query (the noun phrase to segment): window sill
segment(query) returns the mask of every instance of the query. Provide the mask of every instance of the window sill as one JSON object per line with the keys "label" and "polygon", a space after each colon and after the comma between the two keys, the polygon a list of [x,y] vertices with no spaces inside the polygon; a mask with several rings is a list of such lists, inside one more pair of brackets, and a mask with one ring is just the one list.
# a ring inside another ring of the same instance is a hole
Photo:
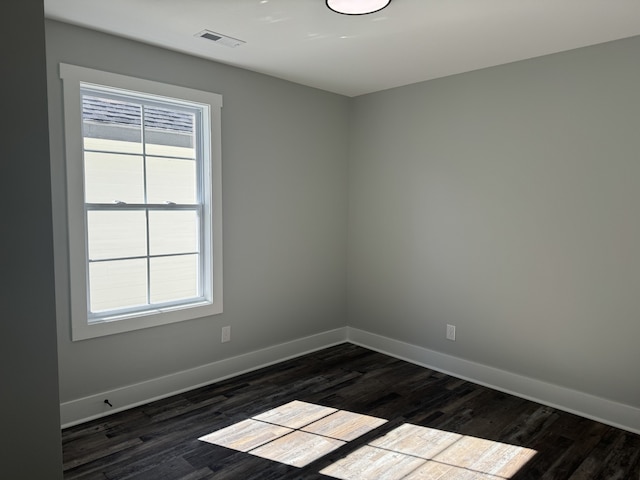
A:
{"label": "window sill", "polygon": [[131,314],[108,317],[74,325],[72,331],[72,340],[76,341],[132,331],[205,317],[222,313],[222,304],[201,302],[199,303],[179,306]]}

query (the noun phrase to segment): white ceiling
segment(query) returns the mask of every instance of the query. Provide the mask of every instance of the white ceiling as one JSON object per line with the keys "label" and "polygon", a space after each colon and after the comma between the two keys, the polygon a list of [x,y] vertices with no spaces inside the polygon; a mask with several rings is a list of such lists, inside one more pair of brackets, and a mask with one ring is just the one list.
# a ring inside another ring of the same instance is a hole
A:
{"label": "white ceiling", "polygon": [[[354,96],[417,82],[632,36],[640,35],[640,0],[392,0],[389,7],[380,12],[363,16],[346,16],[331,12],[322,0],[44,0],[46,17],[111,33],[349,96]],[[247,43],[233,49],[193,35],[206,29],[243,40]]]}

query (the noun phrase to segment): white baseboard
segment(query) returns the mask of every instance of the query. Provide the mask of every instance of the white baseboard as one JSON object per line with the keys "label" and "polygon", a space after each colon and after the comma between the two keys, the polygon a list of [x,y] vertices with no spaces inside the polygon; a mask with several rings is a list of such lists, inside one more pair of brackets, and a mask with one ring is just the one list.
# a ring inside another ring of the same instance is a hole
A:
{"label": "white baseboard", "polygon": [[[60,405],[62,429],[102,417],[216,382],[338,344],[346,342],[346,328],[336,329],[252,352],[172,374],[63,403]],[[113,407],[103,403],[108,398]]]}
{"label": "white baseboard", "polygon": [[351,343],[462,379],[581,416],[635,433],[640,434],[640,408],[623,404],[575,390],[545,382],[438,352],[347,326],[347,340]]}
{"label": "white baseboard", "polygon": [[[403,360],[507,393],[601,422],[621,429],[640,434],[640,409],[592,395],[445,354],[351,327],[344,327],[223,360],[180,372],[63,403],[61,409],[62,429],[213,383],[341,343],[348,342]],[[104,404],[104,399],[109,399],[113,407]]]}

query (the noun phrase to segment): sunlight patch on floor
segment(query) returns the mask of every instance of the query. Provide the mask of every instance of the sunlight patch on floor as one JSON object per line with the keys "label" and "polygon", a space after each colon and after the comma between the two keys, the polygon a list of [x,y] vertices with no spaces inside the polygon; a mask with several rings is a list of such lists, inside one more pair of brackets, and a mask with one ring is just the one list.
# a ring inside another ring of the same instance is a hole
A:
{"label": "sunlight patch on floor", "polygon": [[384,424],[386,420],[374,417],[336,409],[299,401],[294,401],[225,428],[203,436],[199,440],[298,467],[302,467],[340,447],[346,443]]}
{"label": "sunlight patch on floor", "polygon": [[344,458],[324,469],[319,473],[343,480],[431,480],[450,479],[461,480],[494,480],[509,479],[535,455],[536,451],[522,447],[410,424],[403,424],[382,437],[359,449]]}
{"label": "sunlight patch on floor", "polygon": [[254,450],[250,452],[253,455],[290,465],[298,467],[302,467],[338,448],[345,444],[345,442],[300,431],[295,431]]}
{"label": "sunlight patch on floor", "polygon": [[[522,447],[406,423],[381,436],[320,471],[324,475],[342,480],[502,480],[509,479],[535,455],[536,451]],[[199,440],[296,467],[303,467],[384,424],[388,420],[300,401],[294,401],[201,437]]]}

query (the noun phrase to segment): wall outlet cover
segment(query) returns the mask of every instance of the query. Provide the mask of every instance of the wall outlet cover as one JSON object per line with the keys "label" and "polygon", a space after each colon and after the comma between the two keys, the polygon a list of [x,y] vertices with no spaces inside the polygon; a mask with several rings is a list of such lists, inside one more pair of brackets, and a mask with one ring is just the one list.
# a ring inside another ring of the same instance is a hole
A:
{"label": "wall outlet cover", "polygon": [[449,340],[454,341],[456,340],[456,329],[455,325],[451,325],[447,324],[446,334],[446,338]]}
{"label": "wall outlet cover", "polygon": [[231,339],[231,327],[229,326],[224,326],[223,328],[222,326],[221,339],[221,343],[225,343],[230,341]]}

